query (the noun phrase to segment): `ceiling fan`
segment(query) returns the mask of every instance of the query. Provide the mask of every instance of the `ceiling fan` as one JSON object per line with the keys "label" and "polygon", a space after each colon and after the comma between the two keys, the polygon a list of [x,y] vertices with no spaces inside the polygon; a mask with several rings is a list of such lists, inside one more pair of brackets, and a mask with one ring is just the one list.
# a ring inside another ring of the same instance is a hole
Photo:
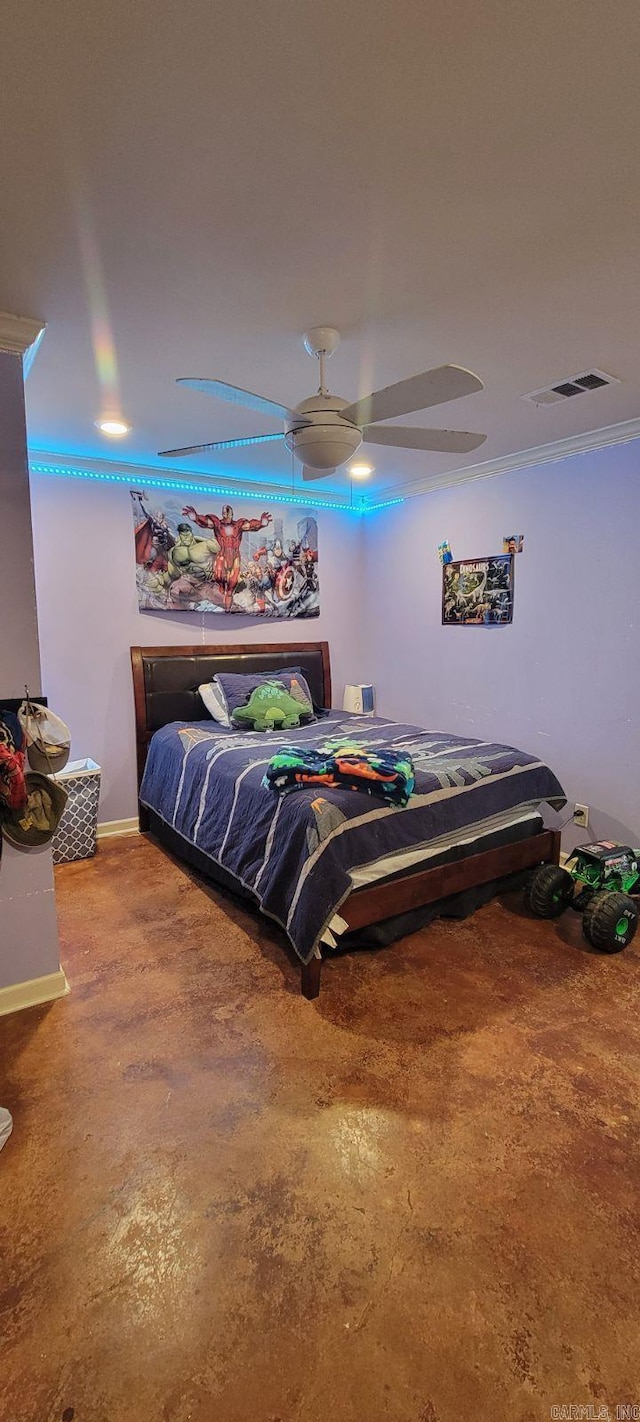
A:
{"label": "ceiling fan", "polygon": [[177,383],[284,420],[284,433],[273,433],[219,441],[159,452],[163,457],[172,458],[263,443],[284,438],[285,445],[303,466],[303,480],[314,480],[329,476],[355,454],[362,442],[443,453],[466,454],[481,446],[487,435],[456,430],[428,429],[379,424],[385,421],[447,402],[483,390],[483,383],[476,375],[458,365],[443,365],[386,387],[352,403],[329,393],[325,385],[325,362],[339,345],[339,333],[330,327],[315,327],[303,336],[304,349],[319,360],[319,388],[317,393],[291,408],[218,380],[202,378],[179,378]]}

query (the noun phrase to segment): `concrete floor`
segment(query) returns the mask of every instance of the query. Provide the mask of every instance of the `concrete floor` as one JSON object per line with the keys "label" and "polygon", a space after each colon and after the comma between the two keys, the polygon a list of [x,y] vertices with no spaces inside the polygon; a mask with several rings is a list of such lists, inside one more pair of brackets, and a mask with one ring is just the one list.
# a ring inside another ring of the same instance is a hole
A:
{"label": "concrete floor", "polygon": [[558,1406],[640,1404],[638,1153],[640,1044],[637,949],[607,959],[586,952],[577,918],[544,925],[524,918],[517,899],[492,904],[463,924],[441,923],[384,952],[348,956],[326,964],[320,999],[311,1005],[299,996],[299,975],[276,930],[193,880],[152,843],[128,837],[101,847],[96,860],[57,871],[63,960],[73,989],[67,1000],[0,1020],[0,1101],[15,1113],[14,1135],[0,1156],[0,1416],[4,1422],[373,1422],[538,1422]]}

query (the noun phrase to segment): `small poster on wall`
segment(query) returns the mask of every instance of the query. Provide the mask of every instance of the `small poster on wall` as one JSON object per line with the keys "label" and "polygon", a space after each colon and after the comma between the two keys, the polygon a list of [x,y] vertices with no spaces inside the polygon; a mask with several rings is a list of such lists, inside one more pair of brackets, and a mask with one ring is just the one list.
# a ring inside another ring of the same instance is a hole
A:
{"label": "small poster on wall", "polygon": [[138,601],[140,611],[162,610],[253,615],[274,618],[318,617],[319,611],[318,550],[317,520],[312,510],[273,504],[267,500],[245,512],[248,503],[243,500],[242,511],[215,499],[199,496],[197,509],[180,494],[159,497],[154,491],[130,490],[132,500]]}
{"label": "small poster on wall", "polygon": [[469,626],[504,625],[513,621],[513,569],[514,559],[512,554],[502,554],[478,559],[455,561],[443,566],[442,609],[442,622],[446,625],[465,625]]}

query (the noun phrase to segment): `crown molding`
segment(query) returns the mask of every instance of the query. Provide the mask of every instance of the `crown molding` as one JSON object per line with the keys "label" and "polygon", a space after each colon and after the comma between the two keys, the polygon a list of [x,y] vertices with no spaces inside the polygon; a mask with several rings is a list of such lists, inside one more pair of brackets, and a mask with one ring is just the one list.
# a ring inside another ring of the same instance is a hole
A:
{"label": "crown molding", "polygon": [[[402,500],[458,484],[480,479],[492,478],[516,470],[559,461],[580,454],[632,441],[640,437],[640,417],[631,420],[608,426],[514,453],[496,459],[396,485],[389,485],[381,491],[377,502],[381,502],[383,493]],[[373,499],[370,507],[375,507]]]}
{"label": "crown molding", "polygon": [[46,323],[32,318],[19,317],[7,312],[0,312],[0,351],[21,356],[23,360],[23,365],[25,377],[29,372],[46,328]]}
{"label": "crown molding", "polygon": [[28,451],[30,467],[35,474],[56,473],[99,480],[153,487],[170,487],[174,484],[210,488],[212,493],[234,496],[241,499],[271,498],[311,507],[320,507],[352,513],[362,513],[364,509],[361,500],[357,505],[332,493],[324,496],[314,487],[313,492],[307,491],[305,486],[297,483],[293,489],[291,485],[277,484],[260,477],[237,479],[220,472],[204,474],[199,471],[134,464],[123,460],[111,460],[47,450],[30,445]]}

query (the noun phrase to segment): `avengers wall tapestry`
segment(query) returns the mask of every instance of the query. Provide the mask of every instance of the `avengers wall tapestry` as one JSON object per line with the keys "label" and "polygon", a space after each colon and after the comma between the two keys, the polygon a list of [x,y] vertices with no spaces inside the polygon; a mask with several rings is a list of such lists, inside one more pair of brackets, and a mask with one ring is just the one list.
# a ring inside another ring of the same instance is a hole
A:
{"label": "avengers wall tapestry", "polygon": [[446,625],[503,625],[511,622],[513,615],[513,572],[514,556],[510,553],[473,560],[453,561],[443,566],[442,611],[442,622]]}
{"label": "avengers wall tapestry", "polygon": [[272,618],[317,617],[319,613],[318,546],[316,515],[303,508],[275,506],[265,501],[247,513],[217,499],[199,495],[197,507],[185,501],[184,494],[162,496],[143,490],[131,490],[134,529],[138,602],[139,610],[192,611],[220,614],[238,613]]}

